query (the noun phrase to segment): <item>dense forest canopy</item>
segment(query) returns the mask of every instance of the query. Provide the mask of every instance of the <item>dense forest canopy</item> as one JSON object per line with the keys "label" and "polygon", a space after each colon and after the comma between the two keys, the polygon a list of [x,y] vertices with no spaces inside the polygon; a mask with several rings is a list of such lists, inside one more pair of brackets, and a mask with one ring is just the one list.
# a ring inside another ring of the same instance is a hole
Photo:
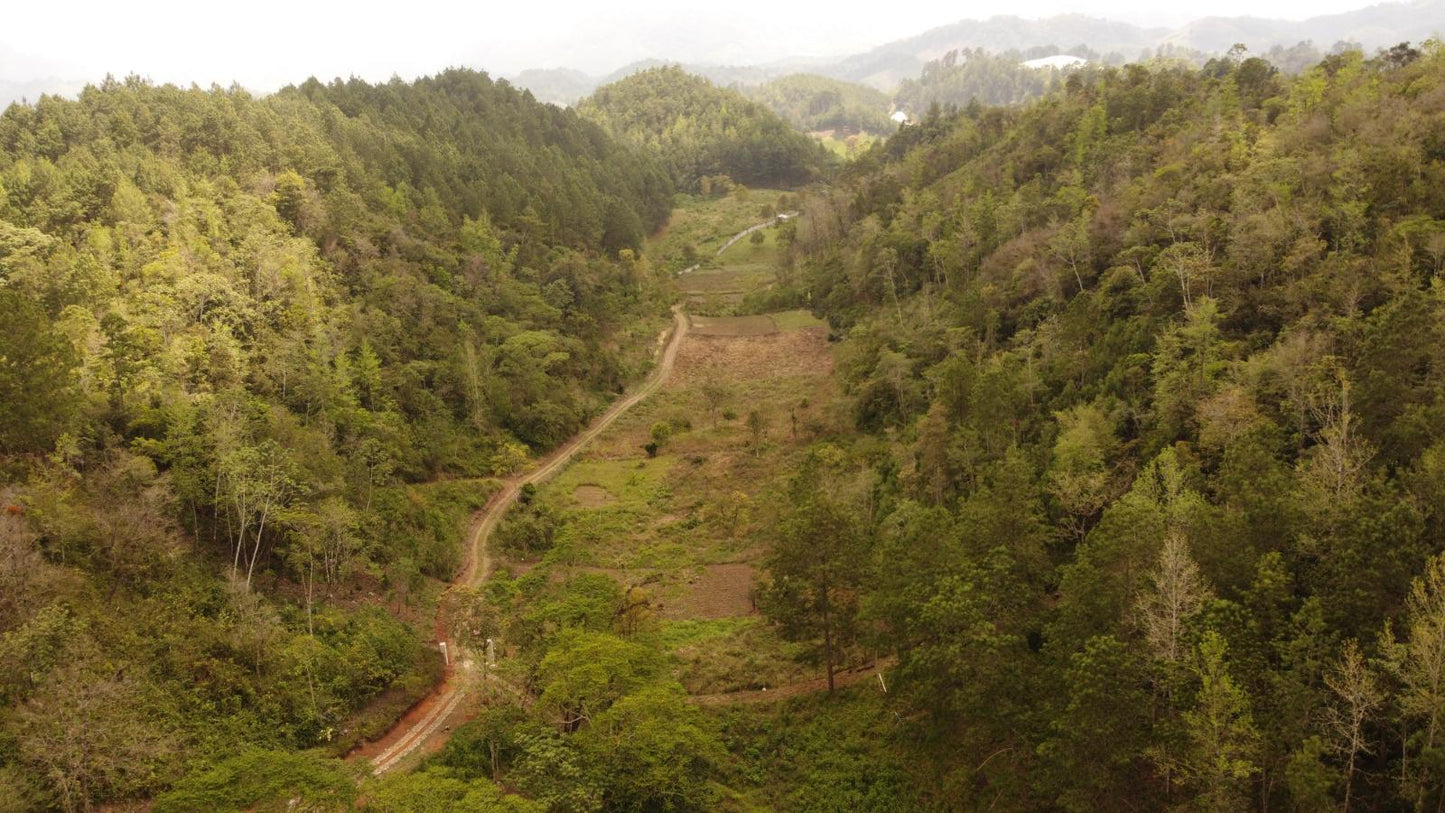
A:
{"label": "dense forest canopy", "polygon": [[450,578],[459,563],[456,520],[487,497],[486,484],[406,486],[433,478],[503,474],[570,435],[639,371],[666,306],[636,246],[669,214],[672,186],[660,163],[579,117],[472,71],[455,70],[411,83],[309,82],[262,99],[233,89],[188,90],[130,79],[87,88],[75,102],[49,97],[0,115],[0,445],[5,483],[0,494],[0,772],[8,806],[77,808],[161,790],[189,768],[237,748],[345,747],[390,720],[357,718],[356,711],[383,695],[403,702],[434,682],[438,661],[398,618],[427,577]]}
{"label": "dense forest canopy", "polygon": [[997,106],[1017,105],[1043,96],[1061,82],[1064,71],[1050,67],[1033,68],[1022,64],[1026,56],[1016,51],[993,54],[981,49],[965,49],[952,51],[924,65],[920,77],[903,79],[893,97],[897,106],[918,115],[935,105],[947,107],[964,107],[971,104]]}
{"label": "dense forest canopy", "polygon": [[[782,623],[826,620],[830,638],[895,651],[900,714],[919,716],[928,754],[948,754],[921,795],[938,809],[1110,809],[1126,797],[1139,809],[1431,809],[1445,800],[1441,730],[1445,700],[1438,673],[1445,620],[1445,298],[1445,51],[1436,42],[1378,54],[1339,53],[1291,80],[1260,59],[1218,59],[1204,70],[1134,66],[1072,74],[1058,91],[1023,109],[980,108],[928,117],[854,165],[835,193],[813,198],[794,243],[797,301],[812,301],[844,340],[837,355],[859,433],[850,464],[796,496],[796,522],[865,535],[846,564],[813,584],[832,604],[775,602]],[[786,532],[773,574],[793,591],[807,553]],[[848,467],[868,472],[862,499]]]}
{"label": "dense forest canopy", "polygon": [[852,132],[887,133],[895,129],[889,118],[890,99],[887,94],[866,86],[812,74],[792,74],[752,87],[742,87],[741,91],[749,98],[766,106],[796,128],[806,131],[840,130]]}
{"label": "dense forest canopy", "polygon": [[796,186],[818,179],[828,163],[828,154],[808,137],[791,129],[777,114],[735,91],[720,88],[677,67],[662,67],[645,70],[601,88],[577,106],[583,116],[599,123],[621,141],[652,150],[666,162],[678,187],[691,192],[699,178],[726,175],[734,181],[751,186]]}

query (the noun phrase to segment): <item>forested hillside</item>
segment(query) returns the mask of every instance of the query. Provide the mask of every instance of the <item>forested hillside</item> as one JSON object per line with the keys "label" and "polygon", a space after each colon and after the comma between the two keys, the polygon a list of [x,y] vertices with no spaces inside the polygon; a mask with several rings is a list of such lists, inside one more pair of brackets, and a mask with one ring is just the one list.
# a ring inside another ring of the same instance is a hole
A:
{"label": "forested hillside", "polygon": [[636,247],[670,212],[671,183],[658,161],[612,140],[600,127],[474,72],[452,71],[412,83],[315,82],[257,99],[238,89],[185,90],[130,80],[88,88],[76,102],[48,97],[0,117],[0,551],[0,809],[77,808],[151,795],[213,760],[240,754],[263,774],[278,774],[265,749],[344,748],[376,732],[435,681],[441,660],[423,641],[434,579],[450,579],[459,564],[459,520],[488,497],[488,482],[445,479],[503,474],[569,435],[641,371],[666,307]]}
{"label": "forested hillside", "polygon": [[1438,668],[1445,656],[1445,298],[1445,51],[1436,43],[1365,58],[1356,51],[1332,57],[1293,80],[1252,58],[1206,72],[1137,66],[1074,75],[1059,92],[1023,109],[985,109],[925,119],[858,163],[832,197],[814,196],[796,234],[794,295],[828,317],[842,341],[836,358],[860,437],[820,449],[817,466],[799,473],[792,519],[782,527],[762,608],[795,633],[840,651],[853,644],[898,655],[891,691],[902,723],[890,746],[918,755],[920,801],[941,809],[1184,809],[1433,809],[1445,802],[1445,694]]}
{"label": "forested hillside", "polygon": [[890,99],[887,95],[870,87],[810,74],[792,74],[742,91],[750,98],[768,107],[795,127],[806,131],[837,130],[887,133],[895,129],[889,118]]}
{"label": "forested hillside", "polygon": [[577,106],[582,115],[600,124],[624,142],[655,151],[669,167],[679,190],[692,191],[700,178],[722,175],[749,186],[795,186],[819,179],[829,159],[827,153],[806,136],[791,129],[778,115],[735,91],[724,90],[677,67],[662,67],[642,71],[599,89]]}
{"label": "forested hillside", "polygon": [[1001,106],[1017,105],[1043,96],[1062,82],[1064,72],[1055,68],[1031,68],[1023,65],[1024,56],[1015,50],[993,55],[981,49],[967,49],[960,51],[951,51],[940,58],[924,65],[920,77],[902,80],[894,97],[895,103],[901,108],[919,115],[934,105],[958,107],[965,107],[971,104]]}

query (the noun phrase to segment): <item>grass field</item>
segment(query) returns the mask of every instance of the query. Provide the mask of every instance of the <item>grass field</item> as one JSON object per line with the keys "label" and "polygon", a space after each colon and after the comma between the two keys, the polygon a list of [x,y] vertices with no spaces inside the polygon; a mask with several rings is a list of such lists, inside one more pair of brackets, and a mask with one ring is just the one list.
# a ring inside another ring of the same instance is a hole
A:
{"label": "grass field", "polygon": [[[670,271],[678,271],[696,262],[710,260],[721,246],[734,234],[765,219],[764,209],[775,209],[785,191],[752,189],[744,197],[734,194],[721,198],[704,198],[693,196],[682,196],[667,225],[647,240],[644,250],[654,266]],[[695,259],[687,257],[686,248],[691,246]]]}
{"label": "grass field", "polygon": [[748,237],[740,240],[716,258],[713,262],[677,278],[676,286],[691,313],[709,316],[727,316],[736,314],[748,294],[764,291],[774,284],[777,275],[778,229],[769,227],[756,233],[762,235],[761,243],[753,243]]}

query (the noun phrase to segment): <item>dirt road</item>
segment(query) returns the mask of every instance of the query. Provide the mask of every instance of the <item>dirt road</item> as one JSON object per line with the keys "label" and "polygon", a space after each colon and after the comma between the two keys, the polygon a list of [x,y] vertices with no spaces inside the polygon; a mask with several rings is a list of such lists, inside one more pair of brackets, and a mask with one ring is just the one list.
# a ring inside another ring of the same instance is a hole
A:
{"label": "dirt road", "polygon": [[[443,746],[452,729],[467,719],[472,705],[464,702],[484,688],[511,696],[526,705],[531,698],[477,664],[483,655],[467,652],[449,637],[439,611],[437,630],[439,642],[445,644],[450,660],[442,681],[428,696],[411,708],[383,737],[354,749],[347,758],[370,760],[377,775],[392,769],[412,754],[433,752]],[[657,366],[643,383],[611,406],[586,429],[542,459],[527,473],[507,479],[502,487],[474,517],[468,535],[466,564],[452,586],[477,586],[486,580],[494,564],[486,542],[526,484],[540,484],[561,471],[575,455],[623,414],[662,387],[672,373],[679,348],[690,327],[681,305],[673,307],[674,328],[658,338]],[[694,698],[693,702],[707,704],[760,702],[819,689],[811,681],[792,687],[782,687],[774,692],[742,693]],[[719,255],[748,234],[777,222],[776,217],[737,233],[718,251]],[[840,677],[840,683],[857,681],[860,676]]]}
{"label": "dirt road", "polygon": [[[740,240],[756,231],[769,227],[783,220],[799,216],[799,211],[790,211],[781,213],[770,220],[754,225],[734,235],[718,249],[714,256],[719,257]],[[688,274],[700,268],[701,262],[680,270],[679,275]]]}
{"label": "dirt road", "polygon": [[[688,322],[679,305],[674,307],[672,331],[659,336],[656,367],[642,384],[607,409],[583,431],[539,461],[529,472],[510,478],[473,518],[468,538],[467,563],[452,586],[475,586],[485,581],[493,566],[486,542],[525,485],[544,482],[565,467],[577,453],[628,410],[658,390],[672,372],[679,347],[688,330]],[[399,720],[386,735],[353,751],[350,757],[370,759],[375,774],[385,773],[413,753],[428,753],[442,746],[454,726],[463,720],[468,710],[462,702],[481,687],[484,671],[476,662],[485,655],[467,652],[449,636],[439,618],[438,627],[439,642],[446,646],[451,661],[440,685]],[[520,691],[487,673],[487,684],[505,693],[521,696]]]}

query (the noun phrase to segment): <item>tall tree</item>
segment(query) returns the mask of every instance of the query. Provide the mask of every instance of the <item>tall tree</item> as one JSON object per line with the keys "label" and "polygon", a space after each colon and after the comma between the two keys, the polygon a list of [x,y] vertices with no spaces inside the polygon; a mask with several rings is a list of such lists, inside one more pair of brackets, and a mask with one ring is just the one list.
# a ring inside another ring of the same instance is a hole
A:
{"label": "tall tree", "polygon": [[777,624],[786,638],[813,643],[826,668],[829,692],[835,688],[835,671],[844,650],[856,639],[860,592],[866,568],[866,538],[860,527],[860,517],[841,502],[825,493],[795,493],[785,518],[780,522],[773,550],[767,560],[768,580],[760,591],[759,606],[767,618]]}

